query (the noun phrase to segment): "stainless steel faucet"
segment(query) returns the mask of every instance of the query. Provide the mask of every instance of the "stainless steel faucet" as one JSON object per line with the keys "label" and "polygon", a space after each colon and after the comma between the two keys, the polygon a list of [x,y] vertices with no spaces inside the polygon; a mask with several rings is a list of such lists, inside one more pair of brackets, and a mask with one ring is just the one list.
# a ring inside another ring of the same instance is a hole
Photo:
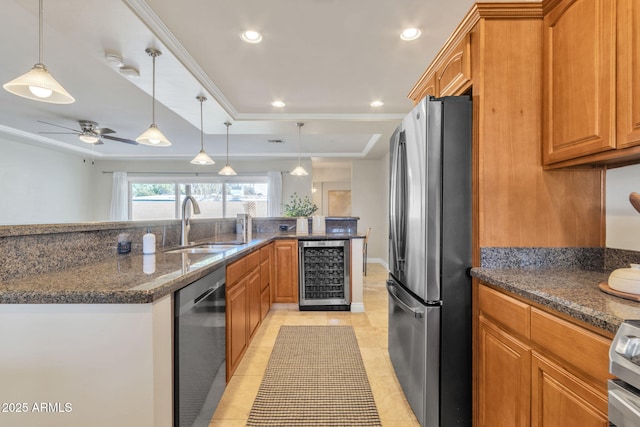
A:
{"label": "stainless steel faucet", "polygon": [[186,215],[186,210],[187,202],[191,201],[193,208],[193,214],[196,215],[201,213],[199,206],[196,200],[191,195],[187,195],[183,201],[182,205],[181,216],[181,246],[188,246],[188,236],[190,228],[190,219]]}

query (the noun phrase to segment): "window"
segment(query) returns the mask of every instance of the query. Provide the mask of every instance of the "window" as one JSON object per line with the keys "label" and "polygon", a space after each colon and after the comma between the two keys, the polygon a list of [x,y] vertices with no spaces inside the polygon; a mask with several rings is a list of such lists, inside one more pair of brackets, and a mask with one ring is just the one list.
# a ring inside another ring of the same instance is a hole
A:
{"label": "window", "polygon": [[266,177],[238,177],[221,179],[211,178],[182,178],[174,179],[163,177],[129,177],[129,202],[130,220],[138,220],[178,219],[181,215],[181,205],[186,195],[190,194],[196,199],[201,211],[197,218],[214,218],[235,217],[237,213],[249,213],[253,216],[264,217],[268,216],[268,185]]}

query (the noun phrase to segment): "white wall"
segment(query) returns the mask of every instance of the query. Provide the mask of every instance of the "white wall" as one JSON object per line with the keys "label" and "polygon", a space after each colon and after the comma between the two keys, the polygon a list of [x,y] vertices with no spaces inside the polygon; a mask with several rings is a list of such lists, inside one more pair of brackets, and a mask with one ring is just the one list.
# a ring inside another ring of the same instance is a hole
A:
{"label": "white wall", "polygon": [[0,136],[0,211],[0,225],[81,222],[98,220],[93,214],[91,195],[93,186],[92,178],[95,167],[90,160],[67,152],[55,151],[47,147],[13,141]]}
{"label": "white wall", "polygon": [[388,242],[388,156],[380,160],[357,160],[352,162],[352,215],[360,218],[358,225],[359,232],[364,233],[368,227],[372,227],[368,245],[368,256],[370,260],[380,261],[386,264],[388,260],[387,246]]}
{"label": "white wall", "polygon": [[610,248],[640,251],[640,214],[632,206],[629,201],[629,194],[633,192],[640,193],[640,164],[607,170],[606,175],[606,246]]}

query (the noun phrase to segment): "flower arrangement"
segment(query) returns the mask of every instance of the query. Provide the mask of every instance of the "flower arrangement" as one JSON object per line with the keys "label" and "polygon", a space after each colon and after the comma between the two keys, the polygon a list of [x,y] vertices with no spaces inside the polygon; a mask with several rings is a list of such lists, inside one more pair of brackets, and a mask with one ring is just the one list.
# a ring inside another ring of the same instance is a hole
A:
{"label": "flower arrangement", "polygon": [[294,192],[291,196],[289,203],[283,205],[284,216],[289,217],[307,217],[313,214],[319,208],[314,204],[312,203],[308,196],[306,196],[302,199]]}

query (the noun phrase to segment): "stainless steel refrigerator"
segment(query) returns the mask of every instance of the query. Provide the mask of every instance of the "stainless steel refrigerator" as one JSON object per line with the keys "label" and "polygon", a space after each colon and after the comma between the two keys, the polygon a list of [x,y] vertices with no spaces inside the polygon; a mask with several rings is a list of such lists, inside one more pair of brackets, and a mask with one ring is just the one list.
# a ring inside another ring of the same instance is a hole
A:
{"label": "stainless steel refrigerator", "polygon": [[426,427],[471,425],[472,412],[471,369],[471,280],[469,274],[471,263],[471,136],[472,106],[469,97],[424,98],[402,122],[391,138],[390,163],[389,279],[387,285],[389,296],[389,355],[404,393],[421,425]]}

